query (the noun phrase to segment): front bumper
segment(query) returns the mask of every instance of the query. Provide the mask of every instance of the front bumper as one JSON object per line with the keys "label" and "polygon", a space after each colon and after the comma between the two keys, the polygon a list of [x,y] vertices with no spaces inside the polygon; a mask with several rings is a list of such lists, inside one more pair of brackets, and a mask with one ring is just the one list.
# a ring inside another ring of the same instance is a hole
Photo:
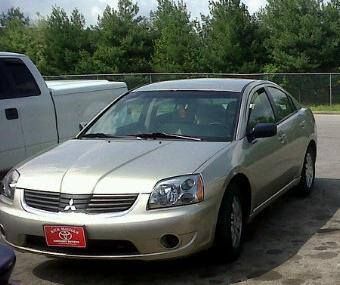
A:
{"label": "front bumper", "polygon": [[[38,211],[27,207],[23,201],[23,190],[17,188],[14,200],[12,205],[0,201],[0,225],[3,240],[19,250],[56,257],[70,258],[101,259],[132,259],[147,260],[168,259],[191,255],[212,245],[218,208],[212,199],[197,204],[173,208],[147,211],[146,206],[150,194],[140,194],[136,202],[128,211],[110,215],[91,215],[79,213],[51,213],[43,211]],[[76,253],[64,251],[60,252],[50,247],[33,248],[27,241],[30,235],[41,239],[44,235],[43,225],[85,226],[88,239],[96,241],[107,240],[127,241],[133,244],[138,252],[124,254],[124,252],[117,254]],[[175,235],[179,240],[178,246],[170,249],[165,248],[160,241],[165,234]]]}

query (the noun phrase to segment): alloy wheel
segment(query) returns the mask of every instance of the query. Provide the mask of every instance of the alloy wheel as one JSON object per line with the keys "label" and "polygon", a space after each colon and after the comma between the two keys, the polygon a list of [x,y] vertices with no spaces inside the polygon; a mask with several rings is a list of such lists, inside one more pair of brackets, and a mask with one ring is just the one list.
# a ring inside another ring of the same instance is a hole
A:
{"label": "alloy wheel", "polygon": [[234,196],[232,204],[231,219],[230,228],[231,226],[231,235],[233,249],[239,247],[241,240],[243,224],[242,208],[239,200],[236,196],[235,198]]}
{"label": "alloy wheel", "polygon": [[313,183],[314,175],[314,166],[313,159],[311,153],[308,152],[306,156],[305,167],[305,172],[306,186],[310,189]]}

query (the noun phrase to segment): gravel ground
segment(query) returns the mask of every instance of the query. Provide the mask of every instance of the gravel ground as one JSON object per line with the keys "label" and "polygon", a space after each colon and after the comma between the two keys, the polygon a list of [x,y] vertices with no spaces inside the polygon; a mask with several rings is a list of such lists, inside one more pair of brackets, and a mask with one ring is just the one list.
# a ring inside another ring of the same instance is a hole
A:
{"label": "gravel ground", "polygon": [[317,177],[313,194],[308,199],[300,199],[289,193],[281,198],[273,205],[262,213],[252,224],[253,229],[245,243],[243,252],[239,260],[231,264],[218,264],[211,255],[203,254],[190,258],[174,261],[145,263],[139,262],[67,261],[51,259],[41,256],[24,253],[17,253],[17,263],[12,278],[12,283],[17,285],[62,284],[85,284],[123,284],[127,285],[134,284],[177,284],[278,284],[294,285],[303,284],[340,284],[340,214],[338,210],[340,203],[340,116],[330,115],[317,115],[319,139],[317,169]]}

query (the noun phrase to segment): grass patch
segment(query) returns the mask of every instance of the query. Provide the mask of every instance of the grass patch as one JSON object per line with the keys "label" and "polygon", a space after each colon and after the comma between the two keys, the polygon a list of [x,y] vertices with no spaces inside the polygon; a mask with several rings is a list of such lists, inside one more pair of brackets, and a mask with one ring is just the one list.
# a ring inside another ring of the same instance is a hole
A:
{"label": "grass patch", "polygon": [[339,112],[340,114],[340,104],[332,104],[332,106],[328,105],[313,105],[309,106],[313,112]]}

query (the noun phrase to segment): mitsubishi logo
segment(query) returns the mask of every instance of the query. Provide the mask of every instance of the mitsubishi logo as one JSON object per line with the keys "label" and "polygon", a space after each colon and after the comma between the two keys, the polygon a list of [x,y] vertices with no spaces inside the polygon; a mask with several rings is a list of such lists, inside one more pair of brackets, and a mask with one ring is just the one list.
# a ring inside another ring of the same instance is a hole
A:
{"label": "mitsubishi logo", "polygon": [[65,205],[64,211],[75,211],[77,210],[75,206],[72,204],[74,204],[74,200],[72,199],[70,199],[69,203],[66,207]]}

